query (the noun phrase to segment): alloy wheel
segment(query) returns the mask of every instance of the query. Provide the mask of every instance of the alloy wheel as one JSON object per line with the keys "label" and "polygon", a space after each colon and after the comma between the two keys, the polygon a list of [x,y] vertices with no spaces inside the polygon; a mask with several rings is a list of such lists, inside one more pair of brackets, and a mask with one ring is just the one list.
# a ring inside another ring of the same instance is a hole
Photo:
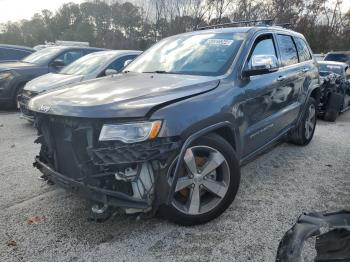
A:
{"label": "alloy wheel", "polygon": [[173,202],[173,206],[181,212],[192,215],[199,215],[213,210],[222,200],[225,196],[228,190],[230,181],[230,172],[228,164],[222,153],[212,147],[204,146],[194,146],[187,149],[184,158],[184,167],[177,182]]}
{"label": "alloy wheel", "polygon": [[314,104],[310,104],[310,106],[309,106],[305,122],[305,135],[306,139],[310,139],[310,137],[311,137],[315,127],[316,117],[316,111],[315,106]]}

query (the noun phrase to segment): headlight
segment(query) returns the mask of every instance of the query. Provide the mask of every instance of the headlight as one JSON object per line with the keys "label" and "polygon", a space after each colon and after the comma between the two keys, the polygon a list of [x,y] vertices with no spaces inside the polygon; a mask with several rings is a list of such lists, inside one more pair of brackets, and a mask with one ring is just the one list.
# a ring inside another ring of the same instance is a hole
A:
{"label": "headlight", "polygon": [[152,122],[140,122],[120,124],[107,124],[103,126],[98,140],[102,141],[119,140],[126,143],[132,143],[144,141],[148,139],[152,139],[156,138],[158,134],[161,127],[162,121],[154,121]]}
{"label": "headlight", "polygon": [[1,72],[0,75],[0,80],[2,80],[11,79],[13,75],[11,74],[13,73],[6,71],[8,72]]}

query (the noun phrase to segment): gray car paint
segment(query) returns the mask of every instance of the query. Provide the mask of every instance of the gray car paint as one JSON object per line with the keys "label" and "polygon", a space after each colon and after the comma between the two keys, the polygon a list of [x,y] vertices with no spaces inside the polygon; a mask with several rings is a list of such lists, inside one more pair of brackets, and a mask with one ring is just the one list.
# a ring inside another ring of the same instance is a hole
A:
{"label": "gray car paint", "polygon": [[106,118],[145,117],[150,110],[155,106],[177,100],[177,99],[208,91],[215,88],[220,80],[214,77],[182,75],[176,75],[146,74],[129,72],[81,83],[72,87],[47,93],[34,98],[29,103],[29,108],[33,111],[40,111],[41,105],[50,105],[50,114],[57,115],[71,116],[89,118]]}
{"label": "gray car paint", "polygon": [[[135,73],[131,72],[86,83],[82,83],[72,88],[57,91],[39,96],[31,100],[29,107],[42,118],[51,119],[49,115],[59,115],[61,119],[74,119],[80,121],[87,119],[91,122],[100,124],[142,120],[162,120],[163,124],[158,137],[163,138],[175,137],[181,139],[182,147],[174,153],[179,156],[178,167],[181,163],[186,147],[198,137],[211,132],[217,132],[223,135],[233,147],[241,164],[255,156],[297,126],[302,116],[311,95],[317,99],[317,91],[319,87],[319,77],[317,64],[315,58],[290,66],[280,66],[276,72],[252,77],[245,77],[242,72],[245,63],[256,38],[262,34],[272,34],[274,38],[276,34],[286,34],[290,36],[305,39],[301,34],[278,27],[261,26],[260,27],[231,28],[197,31],[185,34],[202,34],[227,32],[246,32],[247,36],[231,66],[224,75],[215,77],[149,73]],[[160,181],[157,190],[169,187],[166,174],[160,176]],[[164,197],[172,196],[173,188],[165,193],[159,193],[160,203],[164,203]],[[172,188],[176,183],[176,179],[177,171],[172,182]],[[281,65],[279,49],[277,55]]]}
{"label": "gray car paint", "polygon": [[28,82],[24,88],[24,90],[33,91],[39,93],[40,93],[60,87],[71,84],[79,82],[83,80],[85,76],[79,75],[66,75],[53,73],[49,73],[42,76],[36,78]]}
{"label": "gray car paint", "polygon": [[[117,123],[119,118],[138,118],[163,119],[164,123],[161,131],[160,136],[181,136],[185,139],[192,133],[200,130],[207,126],[220,122],[227,121],[231,123],[233,135],[236,141],[235,148],[241,158],[255,154],[257,150],[289,130],[295,125],[300,117],[306,101],[313,90],[319,86],[318,68],[315,59],[285,67],[280,67],[277,72],[248,78],[242,77],[242,72],[248,53],[257,37],[262,34],[284,34],[305,39],[302,35],[293,31],[275,27],[229,28],[199,31],[187,33],[187,35],[214,32],[247,32],[248,35],[231,67],[226,74],[218,77],[164,74],[137,73],[129,72],[86,83],[82,83],[71,88],[57,91],[31,99],[29,106],[32,111],[40,112],[41,105],[46,105],[50,107],[48,114],[87,118],[114,118]],[[278,76],[286,76],[284,81],[278,81]]]}

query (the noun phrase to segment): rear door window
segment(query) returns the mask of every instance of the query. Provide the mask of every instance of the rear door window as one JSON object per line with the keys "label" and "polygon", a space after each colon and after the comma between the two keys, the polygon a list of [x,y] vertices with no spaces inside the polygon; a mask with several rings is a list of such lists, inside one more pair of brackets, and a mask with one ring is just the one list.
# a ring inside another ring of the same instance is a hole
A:
{"label": "rear door window", "polygon": [[296,37],[294,37],[295,42],[297,49],[299,57],[299,62],[302,62],[307,61],[312,59],[312,57],[308,47],[307,46],[304,40],[300,38]]}
{"label": "rear door window", "polygon": [[298,56],[295,44],[291,36],[279,34],[277,36],[281,58],[281,62],[282,66],[287,66],[291,65],[299,63],[298,62]]}

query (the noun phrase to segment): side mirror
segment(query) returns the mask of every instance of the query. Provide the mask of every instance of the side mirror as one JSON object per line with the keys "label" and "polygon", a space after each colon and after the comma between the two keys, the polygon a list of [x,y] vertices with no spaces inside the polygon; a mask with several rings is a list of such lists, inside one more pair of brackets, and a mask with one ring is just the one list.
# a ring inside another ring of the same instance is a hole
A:
{"label": "side mirror", "polygon": [[59,67],[64,67],[65,65],[65,63],[61,60],[58,59],[54,60],[51,64],[51,66],[56,68]]}
{"label": "side mirror", "polygon": [[274,72],[278,70],[278,64],[277,57],[274,55],[256,55],[252,57],[250,66],[249,64],[247,69],[243,71],[244,76],[248,77],[256,75],[260,75],[269,73]]}
{"label": "side mirror", "polygon": [[124,67],[125,67],[130,64],[133,60],[131,59],[127,60],[124,62]]}
{"label": "side mirror", "polygon": [[113,75],[118,73],[119,72],[114,69],[106,69],[105,72],[105,76]]}

